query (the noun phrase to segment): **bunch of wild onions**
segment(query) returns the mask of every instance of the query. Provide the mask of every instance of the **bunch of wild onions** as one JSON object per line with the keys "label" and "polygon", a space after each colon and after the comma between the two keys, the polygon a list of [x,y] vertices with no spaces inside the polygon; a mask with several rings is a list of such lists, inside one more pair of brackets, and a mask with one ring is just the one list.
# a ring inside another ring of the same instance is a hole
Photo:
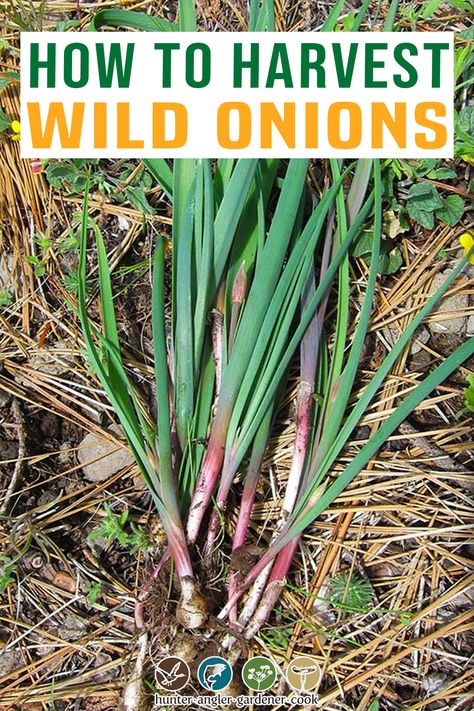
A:
{"label": "bunch of wild onions", "polygon": [[[299,362],[295,448],[279,525],[266,552],[242,582],[229,575],[229,601],[220,614],[245,628],[246,637],[254,634],[272,610],[292,561],[301,533],[342,491],[404,419],[451,372],[474,352],[474,340],[464,344],[407,396],[338,477],[330,476],[337,457],[415,330],[463,268],[463,260],[412,321],[348,413],[356,372],[369,324],[376,283],[381,234],[381,186],[379,162],[361,161],[341,174],[339,164],[332,160],[332,184],[308,211],[307,162],[292,159],[285,168],[275,160],[218,161],[214,171],[207,160],[175,162],[173,174],[172,303],[171,339],[167,341],[165,318],[165,240],[158,235],[154,254],[152,316],[157,400],[156,422],[152,422],[138,399],[122,359],[105,248],[100,233],[96,233],[103,329],[94,329],[87,316],[86,293],[87,195],[84,210],[80,267],[79,309],[89,358],[117,414],[158,509],[183,592],[176,616],[185,627],[196,628],[206,621],[205,601],[196,586],[190,551],[200,535],[206,555],[212,553],[224,518],[230,488],[246,456],[250,455],[232,547],[234,551],[245,544],[262,459],[282,385],[294,356]],[[364,223],[373,224],[373,252],[364,299],[348,346],[349,306],[348,249]],[[329,354],[324,333],[326,304],[331,285],[336,289],[338,303],[334,345]],[[237,601],[253,585],[238,618],[236,610]],[[349,177],[352,183],[346,199],[342,182]],[[324,394],[319,404],[314,397],[316,391]],[[271,206],[270,225],[265,219]]]}
{"label": "bunch of wild onions", "polygon": [[[146,645],[143,604],[162,563],[172,557],[181,589],[176,618],[186,629],[204,626],[208,612],[192,562],[208,558],[222,544],[229,494],[237,473],[245,471],[235,531],[229,548],[234,552],[245,547],[264,453],[290,366],[299,367],[294,452],[279,522],[264,554],[243,579],[232,569],[227,580],[228,601],[218,616],[229,621],[228,633],[221,643],[228,651],[235,646],[234,630],[250,640],[268,618],[284,585],[303,531],[333,502],[414,408],[474,351],[474,338],[460,347],[405,397],[342,472],[335,474],[334,465],[351,434],[422,321],[460,273],[463,260],[417,314],[353,405],[353,385],[369,326],[376,289],[382,226],[382,191],[379,161],[362,160],[346,166],[333,159],[324,190],[316,198],[307,185],[308,161],[250,160],[175,160],[172,170],[162,159],[144,162],[173,203],[171,313],[169,325],[165,311],[165,238],[157,235],[153,261],[152,317],[156,390],[156,421],[140,401],[122,358],[105,247],[99,232],[96,236],[103,327],[95,328],[88,318],[86,290],[87,194],[85,199],[79,274],[79,311],[89,359],[115,410],[157,508],[168,540],[168,548],[137,601],[136,620],[141,642],[135,686],[128,688],[130,709],[136,706],[137,688]],[[349,249],[365,224],[373,231],[373,252],[363,300],[354,324],[350,323]],[[163,20],[121,10],[98,11],[94,25],[125,26],[141,29],[171,31],[179,27]],[[251,2],[251,29],[273,29],[272,3]],[[193,3],[181,1],[179,29],[196,29]],[[337,302],[333,344],[329,349],[326,313],[330,291]],[[338,2],[323,29],[332,30],[341,8]],[[201,556],[193,555],[198,539]],[[199,578],[206,574],[205,566],[199,567]]]}

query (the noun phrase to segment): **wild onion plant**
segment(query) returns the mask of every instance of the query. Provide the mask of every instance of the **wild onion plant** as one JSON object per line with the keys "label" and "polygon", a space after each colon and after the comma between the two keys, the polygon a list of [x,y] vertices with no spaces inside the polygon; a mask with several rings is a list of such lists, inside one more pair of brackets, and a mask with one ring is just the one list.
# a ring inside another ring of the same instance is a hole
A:
{"label": "wild onion plant", "polygon": [[[86,290],[88,233],[87,190],[85,198],[79,273],[79,312],[89,360],[114,408],[159,513],[169,546],[138,598],[136,616],[141,643],[135,678],[126,693],[126,708],[136,708],[147,637],[142,611],[151,585],[164,562],[172,558],[182,591],[176,618],[188,629],[205,625],[208,607],[196,581],[207,576],[205,562],[222,544],[235,553],[245,549],[264,454],[290,368],[298,368],[294,453],[278,524],[265,552],[244,577],[231,568],[227,582],[227,601],[218,616],[230,625],[220,644],[229,651],[238,633],[251,640],[269,616],[282,590],[304,530],[336,499],[407,416],[474,351],[474,338],[462,345],[405,397],[341,472],[334,466],[353,431],[417,329],[462,270],[467,259],[462,260],[420,310],[356,399],[353,385],[369,327],[376,288],[382,229],[382,185],[379,161],[361,160],[349,165],[332,159],[322,192],[316,196],[307,182],[308,163],[304,160],[175,160],[172,167],[162,159],[144,162],[172,202],[171,291],[165,290],[166,238],[157,234],[153,260],[152,317],[156,395],[156,419],[139,397],[122,356],[105,247],[101,234],[95,232],[100,286],[101,326],[97,329],[89,319]],[[134,12],[105,9],[95,15],[95,28],[105,25],[159,31],[192,30],[196,27],[193,2],[181,1],[178,25]],[[363,300],[353,324],[349,314],[350,296],[349,249],[364,227],[373,231],[372,257]],[[224,534],[229,495],[238,473],[245,473],[233,539],[228,542]],[[250,30],[273,29],[273,4],[250,2]],[[333,30],[343,3],[337,2],[323,29]],[[335,326],[326,317],[329,298],[337,303]],[[396,3],[392,3],[387,26],[391,29]],[[164,308],[169,297],[171,313]]]}

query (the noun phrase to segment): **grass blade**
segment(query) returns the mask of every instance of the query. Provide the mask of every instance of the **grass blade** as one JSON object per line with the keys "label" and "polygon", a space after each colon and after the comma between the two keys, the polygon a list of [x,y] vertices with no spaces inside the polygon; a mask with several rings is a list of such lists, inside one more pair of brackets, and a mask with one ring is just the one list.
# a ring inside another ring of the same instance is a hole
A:
{"label": "grass blade", "polygon": [[171,201],[173,197],[173,172],[165,160],[161,158],[154,158],[152,159],[143,159],[143,163],[157,181],[164,191]]}
{"label": "grass blade", "polygon": [[173,319],[174,387],[174,404],[178,436],[183,450],[185,449],[194,413],[195,377],[193,350],[194,325],[193,320],[194,285],[192,277],[192,261],[195,203],[196,160],[179,160],[175,161],[174,176],[173,239],[172,251],[173,261]]}
{"label": "grass blade", "polygon": [[194,2],[193,0],[179,0],[178,25],[180,31],[196,31],[197,29],[196,16]]}
{"label": "grass blade", "polygon": [[258,164],[257,159],[241,159],[237,163],[225,190],[221,203],[217,212],[214,225],[215,241],[214,266],[212,289],[215,293],[221,280],[222,274],[231,249],[233,240],[237,229]]}
{"label": "grass blade", "polygon": [[313,505],[310,498],[285,536],[290,540],[292,536],[302,531],[323,511],[328,508],[333,501],[349,484],[399,426],[429,395],[435,388],[448,378],[451,373],[474,354],[474,338],[471,338],[450,355],[415,388],[396,409],[364,446],[346,468],[318,499],[317,503]]}
{"label": "grass blade", "polygon": [[326,20],[321,27],[319,31],[326,32],[333,32],[336,25],[342,10],[345,4],[345,0],[337,0],[332,9]]}
{"label": "grass blade", "polygon": [[391,0],[389,10],[384,24],[383,31],[392,33],[396,15],[398,10],[398,0]]}
{"label": "grass blade", "polygon": [[158,31],[162,32],[177,31],[179,26],[159,17],[153,17],[143,13],[128,10],[112,9],[113,8],[100,10],[94,14],[91,24],[91,30],[98,30],[105,26],[114,27],[124,27],[144,31]]}

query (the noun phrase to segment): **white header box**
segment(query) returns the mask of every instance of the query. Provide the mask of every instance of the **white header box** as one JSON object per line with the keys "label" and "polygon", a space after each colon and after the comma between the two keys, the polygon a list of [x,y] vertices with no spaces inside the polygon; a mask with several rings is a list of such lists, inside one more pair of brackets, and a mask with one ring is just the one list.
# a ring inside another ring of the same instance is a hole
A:
{"label": "white header box", "polygon": [[160,33],[100,32],[66,33],[21,33],[21,153],[26,158],[277,157],[402,157],[406,158],[453,157],[453,33],[220,33],[182,32]]}

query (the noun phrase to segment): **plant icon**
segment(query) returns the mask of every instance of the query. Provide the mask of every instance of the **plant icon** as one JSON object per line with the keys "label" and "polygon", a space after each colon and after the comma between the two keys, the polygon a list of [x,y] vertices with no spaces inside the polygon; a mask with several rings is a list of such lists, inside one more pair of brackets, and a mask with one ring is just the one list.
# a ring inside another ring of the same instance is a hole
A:
{"label": "plant icon", "polygon": [[247,687],[255,691],[266,691],[275,683],[277,676],[277,670],[276,666],[272,660],[268,658],[257,656],[247,661],[242,670],[242,679]]}

